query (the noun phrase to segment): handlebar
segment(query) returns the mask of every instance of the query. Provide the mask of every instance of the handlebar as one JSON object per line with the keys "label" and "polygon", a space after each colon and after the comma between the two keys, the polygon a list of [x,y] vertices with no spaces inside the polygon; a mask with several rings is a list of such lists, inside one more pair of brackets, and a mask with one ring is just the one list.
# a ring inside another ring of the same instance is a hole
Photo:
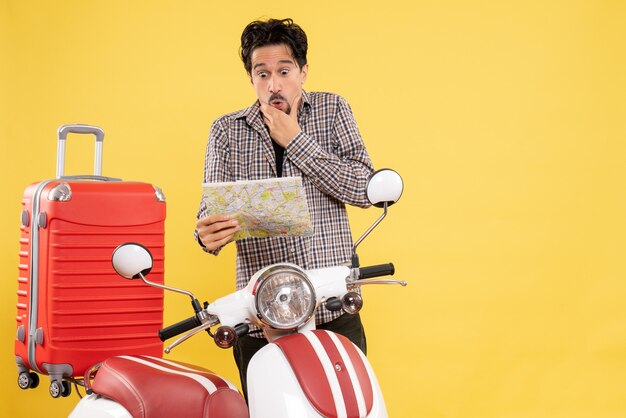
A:
{"label": "handlebar", "polygon": [[[359,286],[363,284],[400,284],[405,287],[407,282],[400,282],[393,280],[386,281],[366,280],[371,278],[394,275],[395,271],[395,266],[391,263],[362,267],[357,270],[353,271],[353,274],[358,270],[358,279],[354,281],[354,275],[352,280],[352,286]],[[206,321],[198,316],[205,311],[200,311],[195,315],[185,319],[158,331],[158,334],[161,341],[165,341],[169,339],[202,326]],[[219,321],[215,317],[215,321],[210,324],[206,328]],[[189,337],[185,336],[183,340]],[[177,344],[175,343],[171,348]]]}
{"label": "handlebar", "polygon": [[181,334],[194,328],[201,324],[201,321],[195,315],[191,317],[178,322],[165,328],[158,331],[159,337],[161,341],[164,341],[171,338]]}
{"label": "handlebar", "polygon": [[395,271],[395,266],[391,263],[383,264],[366,267],[361,267],[359,270],[359,280],[371,278],[375,277],[388,276],[394,275]]}

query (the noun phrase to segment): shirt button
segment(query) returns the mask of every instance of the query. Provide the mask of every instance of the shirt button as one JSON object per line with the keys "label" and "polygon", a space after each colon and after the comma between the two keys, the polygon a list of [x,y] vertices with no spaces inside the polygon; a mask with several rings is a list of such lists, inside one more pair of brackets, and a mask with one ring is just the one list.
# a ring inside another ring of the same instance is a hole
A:
{"label": "shirt button", "polygon": [[290,250],[293,255],[294,253],[295,255],[296,251],[295,247],[291,247],[291,248]]}

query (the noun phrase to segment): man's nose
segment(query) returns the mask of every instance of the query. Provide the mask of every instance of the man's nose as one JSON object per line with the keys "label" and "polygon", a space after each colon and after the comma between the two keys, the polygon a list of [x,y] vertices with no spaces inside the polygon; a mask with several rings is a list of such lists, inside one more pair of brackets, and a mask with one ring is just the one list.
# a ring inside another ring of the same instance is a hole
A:
{"label": "man's nose", "polygon": [[279,79],[276,75],[270,75],[270,80],[268,84],[268,88],[271,93],[276,93],[281,91],[282,89],[282,85]]}

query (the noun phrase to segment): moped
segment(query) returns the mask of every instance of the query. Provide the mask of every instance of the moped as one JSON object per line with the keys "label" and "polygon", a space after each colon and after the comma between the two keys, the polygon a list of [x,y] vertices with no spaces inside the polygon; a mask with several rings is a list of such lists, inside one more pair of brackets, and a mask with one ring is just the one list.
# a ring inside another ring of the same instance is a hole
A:
{"label": "moped", "polygon": [[231,348],[238,337],[248,333],[250,324],[259,326],[270,343],[254,354],[247,371],[248,401],[247,405],[235,385],[203,368],[166,359],[144,356],[118,356],[107,359],[86,373],[84,383],[88,395],[82,398],[70,415],[71,418],[174,417],[282,418],[327,417],[347,418],[360,417],[376,418],[387,417],[383,396],[373,369],[363,353],[344,336],[315,328],[315,311],[322,305],[333,311],[343,310],[348,314],[357,314],[364,304],[358,288],[365,284],[399,284],[406,287],[405,281],[372,278],[395,274],[393,264],[360,267],[356,248],[386,216],[388,207],[400,198],[403,188],[402,179],[394,170],[384,169],[374,173],[368,181],[367,196],[372,204],[383,209],[383,213],[353,246],[351,265],[305,270],[291,263],[274,264],[258,271],[246,287],[202,306],[191,292],[151,282],[145,278],[153,264],[151,253],[139,243],[124,243],[113,252],[112,261],[117,273],[127,279],[140,279],[148,285],[185,294],[191,298],[195,315],[160,331],[159,336],[163,341],[183,334],[165,349],[166,353],[196,334],[207,331],[219,348]]}

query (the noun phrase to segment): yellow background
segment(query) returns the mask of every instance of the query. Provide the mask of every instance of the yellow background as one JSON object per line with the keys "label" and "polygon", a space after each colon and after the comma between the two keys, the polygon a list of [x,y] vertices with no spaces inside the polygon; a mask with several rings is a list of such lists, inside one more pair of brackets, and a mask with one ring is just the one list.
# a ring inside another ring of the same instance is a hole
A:
{"label": "yellow background", "polygon": [[[620,1],[286,1],[53,1],[1,0],[0,5],[0,152],[1,204],[0,401],[3,417],[66,416],[78,398],[50,399],[45,378],[38,390],[20,391],[13,356],[20,200],[26,184],[55,176],[56,128],[63,123],[91,123],[105,128],[104,175],[151,182],[163,187],[168,199],[166,276],[170,284],[191,289],[209,301],[232,290],[234,279],[234,248],[216,258],[203,254],[191,238],[199,196],[205,145],[211,121],[220,115],[249,105],[255,97],[238,56],[238,40],[245,23],[263,16],[292,17],[306,30],[310,41],[308,90],[329,90],[345,96],[352,107],[376,167],[395,167],[405,179],[405,194],[378,230],[360,248],[364,265],[394,261],[398,278],[410,280],[410,287],[367,287],[364,313],[370,360],[377,371],[391,417],[622,418],[626,416],[626,238],[626,181],[626,2]],[[170,357],[203,365],[238,382],[231,356],[200,335]],[[67,173],[89,173],[92,165],[92,141],[69,138]],[[188,315],[187,299],[168,295],[165,320],[167,324]],[[354,235],[359,235],[379,213],[375,210],[350,210]]]}

